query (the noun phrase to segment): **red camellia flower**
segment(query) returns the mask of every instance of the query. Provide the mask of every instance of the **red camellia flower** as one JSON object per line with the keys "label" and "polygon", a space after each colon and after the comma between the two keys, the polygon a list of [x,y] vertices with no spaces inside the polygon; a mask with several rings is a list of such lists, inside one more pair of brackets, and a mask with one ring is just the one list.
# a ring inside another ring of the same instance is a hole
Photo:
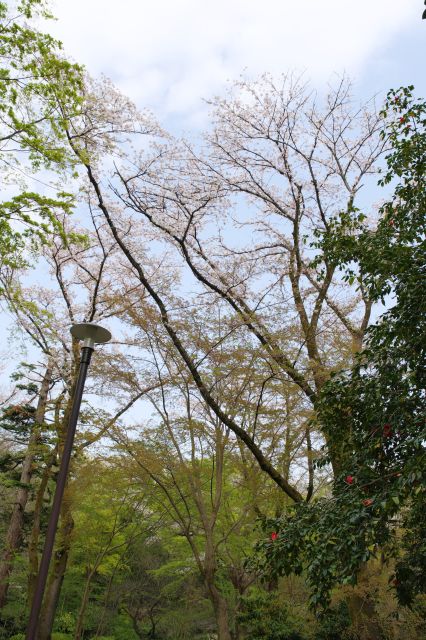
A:
{"label": "red camellia flower", "polygon": [[400,123],[403,124],[406,122],[406,118],[405,117],[401,117],[400,119]]}
{"label": "red camellia flower", "polygon": [[270,535],[270,537],[271,541],[275,541],[277,539],[278,535],[276,532],[272,532]]}
{"label": "red camellia flower", "polygon": [[367,498],[362,501],[364,506],[366,506],[367,507],[372,505],[373,504],[373,500],[371,498]]}
{"label": "red camellia flower", "polygon": [[383,436],[386,438],[388,438],[392,436],[392,427],[390,423],[385,423],[383,426]]}
{"label": "red camellia flower", "polygon": [[347,477],[346,475],[345,482],[350,485],[354,483],[355,478],[353,476],[349,475]]}

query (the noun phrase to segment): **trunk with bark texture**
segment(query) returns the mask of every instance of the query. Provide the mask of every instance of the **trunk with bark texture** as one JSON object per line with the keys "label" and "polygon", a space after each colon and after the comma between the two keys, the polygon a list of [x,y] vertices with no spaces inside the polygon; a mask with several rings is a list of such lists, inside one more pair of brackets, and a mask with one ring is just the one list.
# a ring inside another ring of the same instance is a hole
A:
{"label": "trunk with bark texture", "polygon": [[0,609],[2,609],[6,602],[10,576],[13,568],[15,554],[20,544],[22,537],[22,531],[24,514],[28,499],[29,491],[29,485],[31,481],[33,473],[33,466],[36,448],[40,438],[40,427],[44,420],[48,394],[52,372],[51,364],[49,363],[46,369],[39,393],[38,403],[35,414],[35,424],[29,440],[26,454],[23,462],[20,479],[21,486],[18,490],[8,529],[6,536],[5,547],[2,557],[0,568]]}
{"label": "trunk with bark texture", "polygon": [[[56,535],[56,548],[53,558],[53,565],[50,569],[50,573],[43,601],[37,635],[37,640],[50,640],[57,606],[66,569],[71,545],[71,536],[74,525],[71,509],[71,497],[68,485],[66,484],[62,502],[59,525]],[[78,373],[79,349],[77,340],[73,340],[73,371],[71,388],[68,389],[67,400],[61,421],[59,417],[62,403],[57,404],[55,421],[58,437],[59,463],[61,458],[73,402]]]}
{"label": "trunk with bark texture", "polygon": [[54,557],[53,567],[51,571],[47,587],[37,635],[37,640],[51,640],[52,629],[56,610],[68,560],[71,544],[71,536],[74,525],[70,507],[70,498],[65,493],[61,515],[60,526],[58,533],[58,545]]}
{"label": "trunk with bark texture", "polygon": [[37,579],[39,566],[38,545],[40,534],[41,514],[45,494],[48,482],[52,474],[51,470],[56,458],[56,452],[48,461],[43,471],[40,484],[36,496],[34,511],[33,522],[28,547],[28,560],[29,564],[28,587],[28,600],[31,604],[33,597]]}
{"label": "trunk with bark texture", "polygon": [[217,625],[218,640],[232,640],[232,637],[229,626],[229,616],[227,603],[225,599],[214,584],[209,584],[208,589],[213,606]]}
{"label": "trunk with bark texture", "polygon": [[212,536],[207,535],[204,563],[204,580],[208,594],[213,606],[217,626],[218,640],[232,640],[232,637],[229,624],[229,615],[227,602],[217,587],[215,583],[216,564]]}

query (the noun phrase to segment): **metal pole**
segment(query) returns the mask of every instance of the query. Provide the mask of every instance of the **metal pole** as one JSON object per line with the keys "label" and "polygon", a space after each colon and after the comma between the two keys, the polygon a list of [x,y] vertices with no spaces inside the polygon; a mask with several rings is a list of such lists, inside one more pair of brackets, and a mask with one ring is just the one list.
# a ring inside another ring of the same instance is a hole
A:
{"label": "metal pole", "polygon": [[61,509],[62,500],[67,479],[70,460],[81,402],[86,378],[94,346],[85,346],[81,349],[81,357],[78,377],[75,389],[72,407],[67,430],[62,457],[60,465],[52,508],[49,519],[47,533],[32,603],[30,616],[26,634],[26,640],[36,640],[36,636],[40,613],[54,544],[57,526]]}

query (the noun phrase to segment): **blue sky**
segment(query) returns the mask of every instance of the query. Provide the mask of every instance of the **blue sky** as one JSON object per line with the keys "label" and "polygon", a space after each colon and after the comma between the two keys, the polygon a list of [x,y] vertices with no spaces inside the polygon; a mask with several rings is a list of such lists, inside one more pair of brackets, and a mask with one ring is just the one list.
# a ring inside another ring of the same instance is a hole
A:
{"label": "blue sky", "polygon": [[[354,81],[354,92],[361,100],[377,93],[383,95],[391,87],[414,83],[417,95],[426,97],[426,22],[420,18],[424,9],[423,0],[360,0],[353,2],[338,0],[158,0],[122,0],[118,3],[106,0],[53,0],[51,9],[58,19],[44,28],[63,41],[65,53],[86,66],[93,76],[106,75],[141,108],[149,107],[165,127],[175,134],[190,133],[192,137],[208,125],[208,108],[202,99],[223,93],[227,84],[243,73],[253,77],[265,72],[279,74],[288,71],[302,71],[320,91],[335,73],[346,72]],[[11,320],[1,314],[0,373],[3,364],[3,381],[9,372],[14,348],[7,344],[7,329]]]}
{"label": "blue sky", "polygon": [[85,65],[93,75],[106,74],[140,107],[150,107],[165,126],[175,133],[194,131],[206,127],[207,108],[202,99],[222,93],[227,83],[243,72],[252,77],[264,72],[277,74],[291,70],[302,71],[319,89],[336,73],[346,72],[355,82],[355,93],[361,98],[404,84],[415,84],[420,95],[426,96],[425,51],[426,23],[421,17],[424,8],[422,0],[359,0],[352,2],[337,0],[169,0],[122,0],[118,3],[106,0],[54,0],[52,7],[59,20],[48,28],[63,41],[66,52]]}

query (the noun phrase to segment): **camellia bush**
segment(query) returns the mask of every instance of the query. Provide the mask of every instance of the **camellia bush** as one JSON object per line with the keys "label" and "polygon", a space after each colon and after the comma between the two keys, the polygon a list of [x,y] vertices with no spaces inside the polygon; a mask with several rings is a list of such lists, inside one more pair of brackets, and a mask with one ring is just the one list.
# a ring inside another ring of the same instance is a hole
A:
{"label": "camellia bush", "polygon": [[395,589],[400,604],[411,606],[416,595],[426,591],[425,416],[425,357],[426,335],[425,244],[426,102],[414,99],[412,87],[389,91],[383,111],[383,136],[389,144],[387,167],[379,181],[383,187],[396,185],[392,197],[381,207],[379,223],[375,229],[369,227],[365,216],[357,210],[344,212],[325,233],[317,234],[315,245],[317,252],[325,252],[337,262],[345,280],[355,281],[371,300],[385,304],[386,310],[368,332],[365,348],[357,354],[352,369],[333,374],[316,405],[318,421],[327,437],[328,449],[318,464],[329,464],[333,450],[335,478],[330,496],[291,506],[280,518],[262,521],[263,528],[268,538],[259,543],[257,561],[263,571],[278,576],[304,572],[311,590],[311,606],[325,608],[329,605],[331,591],[337,584],[355,584],[361,566],[373,556],[394,560],[395,572],[389,576],[389,587]]}

